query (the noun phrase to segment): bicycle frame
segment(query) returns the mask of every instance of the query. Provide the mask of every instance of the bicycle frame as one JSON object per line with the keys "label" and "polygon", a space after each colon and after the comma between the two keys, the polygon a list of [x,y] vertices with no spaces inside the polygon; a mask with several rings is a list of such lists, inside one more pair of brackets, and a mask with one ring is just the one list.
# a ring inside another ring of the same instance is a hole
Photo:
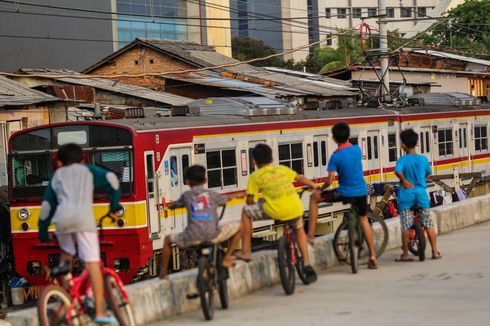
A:
{"label": "bicycle frame", "polygon": [[291,260],[292,265],[296,265],[298,261],[298,257],[297,257],[295,248],[296,240],[296,236],[294,232],[290,226],[286,223],[284,229],[284,235],[289,245],[290,254]]}

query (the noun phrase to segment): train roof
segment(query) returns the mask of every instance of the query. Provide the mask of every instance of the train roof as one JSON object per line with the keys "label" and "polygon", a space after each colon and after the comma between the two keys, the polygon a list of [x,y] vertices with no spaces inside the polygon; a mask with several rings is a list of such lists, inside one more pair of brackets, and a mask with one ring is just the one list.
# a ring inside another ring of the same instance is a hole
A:
{"label": "train roof", "polygon": [[358,118],[393,117],[408,115],[435,114],[459,112],[467,112],[469,116],[473,111],[490,110],[490,105],[483,105],[475,107],[460,107],[434,106],[418,106],[398,108],[383,109],[377,108],[352,108],[320,111],[314,110],[309,110],[301,111],[295,114],[260,116],[255,116],[251,117],[226,114],[221,115],[199,116],[174,116],[151,118],[109,120],[105,122],[125,126],[137,131],[202,127],[227,125],[259,124],[264,123],[318,120],[347,118],[346,119]]}

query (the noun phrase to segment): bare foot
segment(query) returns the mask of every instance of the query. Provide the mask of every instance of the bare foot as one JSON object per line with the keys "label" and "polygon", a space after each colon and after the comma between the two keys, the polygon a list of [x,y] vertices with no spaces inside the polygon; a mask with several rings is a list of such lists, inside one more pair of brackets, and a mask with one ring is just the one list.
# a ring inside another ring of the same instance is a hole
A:
{"label": "bare foot", "polygon": [[313,236],[308,236],[308,239],[307,240],[310,245],[314,246],[315,242],[315,237]]}
{"label": "bare foot", "polygon": [[234,260],[230,257],[231,258],[227,258],[223,259],[222,264],[223,267],[226,268],[230,268],[234,266],[235,264]]}
{"label": "bare foot", "polygon": [[163,280],[168,280],[168,274],[160,274],[160,279]]}
{"label": "bare foot", "polygon": [[235,258],[236,258],[240,260],[242,260],[246,262],[250,262],[251,261],[251,257],[246,255],[241,251],[238,251],[233,254]]}

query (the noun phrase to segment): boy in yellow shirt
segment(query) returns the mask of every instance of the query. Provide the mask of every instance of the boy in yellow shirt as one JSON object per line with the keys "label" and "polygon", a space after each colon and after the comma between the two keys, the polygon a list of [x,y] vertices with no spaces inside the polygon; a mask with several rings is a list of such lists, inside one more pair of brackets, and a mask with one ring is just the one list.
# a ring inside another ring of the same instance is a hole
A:
{"label": "boy in yellow shirt", "polygon": [[[317,278],[316,274],[313,268],[310,264],[307,247],[307,238],[303,226],[303,219],[304,207],[292,183],[294,180],[317,189],[317,185],[312,181],[297,173],[286,166],[280,165],[271,165],[272,161],[272,151],[270,147],[264,144],[258,144],[253,150],[253,162],[259,169],[252,173],[248,181],[246,205],[243,210],[242,215],[242,251],[235,254],[236,258],[247,261],[251,261],[252,220],[257,220],[272,219],[286,222],[290,224],[296,233],[297,242],[303,258],[304,270],[307,279],[309,283],[315,282]],[[258,202],[254,202],[254,197],[260,193],[262,197]]]}

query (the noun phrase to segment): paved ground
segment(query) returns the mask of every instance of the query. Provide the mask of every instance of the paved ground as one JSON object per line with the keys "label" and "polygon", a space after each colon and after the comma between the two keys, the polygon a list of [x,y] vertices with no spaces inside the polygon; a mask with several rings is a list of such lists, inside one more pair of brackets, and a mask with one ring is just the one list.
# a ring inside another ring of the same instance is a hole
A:
{"label": "paved ground", "polygon": [[[212,325],[296,325],[300,326],[313,325],[465,325],[490,325],[490,222],[442,236],[439,240],[443,260],[407,263],[397,263],[393,261],[398,255],[399,251],[391,251],[384,254],[380,262],[380,269],[376,271],[368,270],[364,267],[357,275],[351,274],[348,266],[342,266],[321,275],[317,283],[309,286],[298,285],[294,296],[285,296],[280,286],[266,289],[232,302],[229,311],[216,310]],[[201,310],[153,325],[205,325]]]}

